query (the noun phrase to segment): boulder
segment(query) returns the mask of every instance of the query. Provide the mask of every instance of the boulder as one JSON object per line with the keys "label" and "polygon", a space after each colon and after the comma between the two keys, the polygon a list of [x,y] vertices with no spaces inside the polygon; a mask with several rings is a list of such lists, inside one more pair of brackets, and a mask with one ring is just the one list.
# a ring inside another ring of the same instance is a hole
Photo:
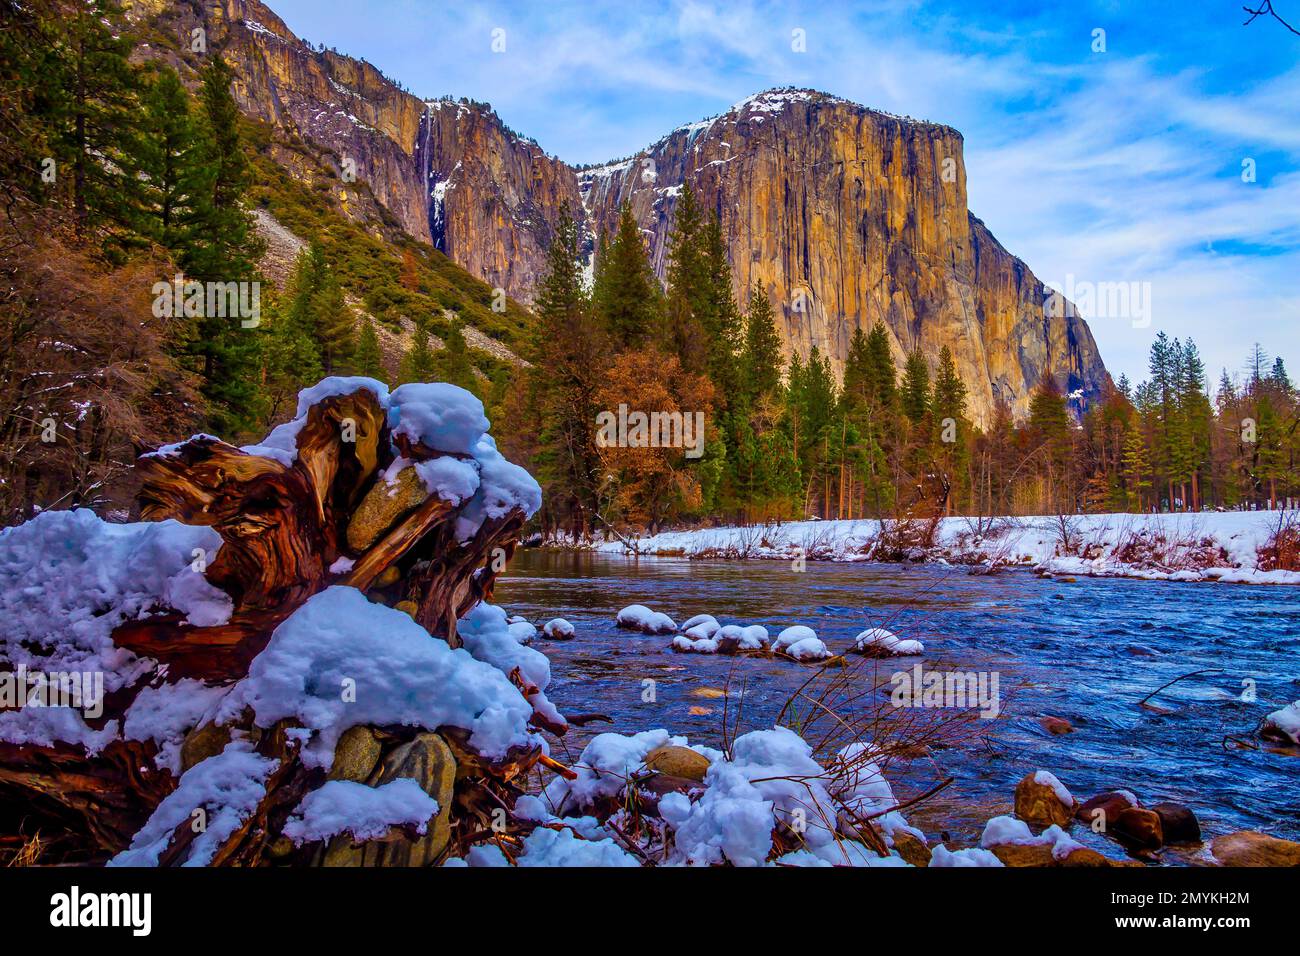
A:
{"label": "boulder", "polygon": [[348,729],[339,739],[335,749],[334,758],[329,774],[330,780],[345,780],[361,783],[366,783],[379,762],[382,752],[382,746],[376,732],[368,726],[359,725]]}
{"label": "boulder", "polygon": [[399,471],[390,484],[382,475],[377,479],[354,512],[348,525],[346,535],[349,548],[355,552],[365,551],[401,517],[422,503],[430,494],[412,466]]}
{"label": "boulder", "polygon": [[1063,828],[1069,827],[1074,813],[1074,803],[1065,804],[1064,799],[1069,794],[1051,774],[1041,771],[1025,775],[1016,786],[1014,806],[1016,816],[1027,823],[1045,827],[1055,824]]}
{"label": "boulder", "polygon": [[932,852],[926,843],[909,831],[899,829],[892,834],[894,848],[904,861],[916,867],[928,867],[932,856]]}
{"label": "boulder", "polygon": [[318,864],[329,867],[348,866],[420,867],[433,864],[445,849],[450,837],[450,821],[453,799],[453,788],[457,765],[452,751],[438,734],[426,732],[397,747],[384,757],[371,785],[379,786],[401,778],[413,778],[438,803],[439,811],[422,836],[412,839],[398,830],[381,839],[355,845],[349,833],[336,835],[318,857]]}
{"label": "boulder", "polygon": [[1291,867],[1300,866],[1300,843],[1274,837],[1255,831],[1240,831],[1216,837],[1211,844],[1211,852],[1216,861],[1225,866],[1258,867]]}
{"label": "boulder", "polygon": [[1007,867],[1025,868],[1029,867],[1103,868],[1123,865],[1090,848],[1077,846],[1061,859],[1054,857],[1052,845],[1048,843],[1026,844],[1016,844],[1008,843],[993,846],[989,850]]}
{"label": "boulder", "polygon": [[[1138,806],[1136,799],[1127,791],[1111,791],[1097,795],[1080,805],[1076,812],[1076,818],[1098,832],[1107,832],[1113,827],[1118,816],[1125,809]],[[1103,826],[1099,829],[1094,824],[1099,819],[1104,820]]]}
{"label": "boulder", "polygon": [[1136,807],[1129,807],[1119,812],[1109,832],[1128,846],[1137,849],[1155,850],[1161,848],[1164,844],[1163,828],[1160,815],[1152,810]]}
{"label": "boulder", "polygon": [[1073,732],[1074,728],[1072,724],[1066,719],[1053,716],[1043,716],[1040,721],[1041,725],[1050,733],[1054,735],[1063,735]]}
{"label": "boulder", "polygon": [[710,764],[709,758],[687,747],[671,745],[664,745],[653,750],[647,754],[644,761],[646,768],[660,774],[702,782]]}
{"label": "boulder", "polygon": [[1160,817],[1164,841],[1167,844],[1184,843],[1200,843],[1202,838],[1199,823],[1193,811],[1183,805],[1170,802],[1162,802],[1149,808]]}

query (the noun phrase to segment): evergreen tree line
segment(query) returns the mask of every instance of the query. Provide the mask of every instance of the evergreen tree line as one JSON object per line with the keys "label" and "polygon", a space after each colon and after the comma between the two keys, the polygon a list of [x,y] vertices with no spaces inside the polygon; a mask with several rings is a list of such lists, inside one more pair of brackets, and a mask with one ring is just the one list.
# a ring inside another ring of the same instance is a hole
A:
{"label": "evergreen tree line", "polygon": [[[679,198],[670,240],[666,284],[656,281],[642,233],[626,203],[613,237],[598,237],[593,282],[585,288],[578,225],[562,215],[538,298],[530,368],[508,407],[505,429],[510,451],[535,470],[545,488],[544,525],[582,536],[624,523],[653,531],[667,522],[730,521],[745,523],[806,517],[838,518],[1060,513],[1276,506],[1296,493],[1297,397],[1280,358],[1269,367],[1258,348],[1243,386],[1225,376],[1212,402],[1195,344],[1158,336],[1151,352],[1151,379],[1135,388],[1123,378],[1077,421],[1053,379],[1041,382],[1020,422],[1004,401],[981,430],[969,418],[968,389],[947,346],[931,361],[918,348],[897,368],[886,327],[854,330],[840,384],[818,346],[784,363],[772,301],[756,284],[742,310],[735,298],[719,220],[700,209],[688,185]],[[698,459],[679,448],[602,448],[596,421],[622,404],[633,410],[707,412],[706,442]]]}

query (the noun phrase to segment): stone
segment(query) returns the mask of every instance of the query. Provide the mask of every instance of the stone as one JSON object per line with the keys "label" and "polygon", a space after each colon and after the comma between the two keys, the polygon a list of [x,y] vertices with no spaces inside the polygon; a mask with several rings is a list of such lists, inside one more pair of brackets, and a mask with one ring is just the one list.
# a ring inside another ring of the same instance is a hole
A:
{"label": "stone", "polygon": [[1199,823],[1193,811],[1183,805],[1170,802],[1162,802],[1149,808],[1160,817],[1163,836],[1165,844],[1186,843],[1200,843],[1202,838]]}
{"label": "stone", "polygon": [[698,781],[702,781],[710,765],[708,758],[695,751],[683,746],[666,745],[653,749],[644,760],[646,768],[662,774]]}
{"label": "stone", "polygon": [[[1128,792],[1118,791],[1111,791],[1097,795],[1080,805],[1076,811],[1075,817],[1097,832],[1108,832],[1122,811],[1138,805],[1129,796]],[[1095,825],[1098,819],[1098,810],[1104,823],[1100,830]]]}
{"label": "stone", "polygon": [[228,725],[209,724],[194,728],[184,739],[181,748],[181,767],[183,772],[208,758],[222,752],[232,739],[232,727]]}
{"label": "stone", "polygon": [[928,867],[931,859],[932,853],[928,845],[909,831],[903,830],[896,830],[892,836],[894,848],[904,861],[916,867]]}
{"label": "stone", "polygon": [[1034,773],[1029,773],[1016,785],[1014,807],[1016,816],[1027,823],[1045,827],[1054,824],[1065,828],[1069,827],[1074,811],[1073,805],[1067,806],[1063,803],[1052,786],[1036,781]]}
{"label": "stone", "polygon": [[1058,859],[1053,855],[1053,848],[1051,844],[1007,844],[993,845],[990,850],[1005,866],[1014,868],[1035,867],[1099,868],[1122,865],[1087,847],[1075,847],[1065,857]]}
{"label": "stone", "polygon": [[1240,831],[1216,837],[1211,844],[1211,851],[1215,860],[1224,866],[1257,867],[1291,867],[1300,866],[1300,843],[1274,837],[1255,831]]}
{"label": "stone", "polygon": [[387,837],[354,846],[351,835],[345,833],[332,838],[319,856],[320,865],[331,867],[423,867],[435,863],[446,848],[450,838],[450,817],[454,796],[453,789],[457,766],[453,752],[438,734],[426,732],[395,748],[384,757],[371,785],[379,786],[401,778],[414,779],[438,803],[439,811],[424,835],[412,840],[399,831],[391,831]]}
{"label": "stone", "polygon": [[1110,833],[1127,845],[1136,849],[1155,850],[1161,848],[1164,844],[1163,828],[1160,816],[1152,810],[1135,807],[1129,807],[1120,811],[1110,829]]}
{"label": "stone", "polygon": [[418,603],[412,600],[404,600],[396,603],[393,608],[409,615],[414,618],[418,611],[419,607]]}
{"label": "stone", "polygon": [[1072,724],[1066,719],[1052,716],[1043,716],[1040,721],[1041,725],[1052,734],[1057,735],[1063,735],[1073,732],[1074,728]]}
{"label": "stone", "polygon": [[382,752],[382,746],[374,730],[367,726],[359,725],[348,729],[340,738],[335,749],[334,759],[329,774],[330,780],[345,780],[362,783],[367,782],[378,763]]}
{"label": "stone", "polygon": [[347,540],[349,548],[356,552],[364,552],[404,515],[424,502],[430,495],[412,466],[398,472],[393,483],[389,483],[380,475],[354,512],[347,528]]}
{"label": "stone", "polygon": [[374,589],[381,589],[389,587],[397,583],[401,578],[401,573],[396,564],[391,564],[380,573],[371,586]]}

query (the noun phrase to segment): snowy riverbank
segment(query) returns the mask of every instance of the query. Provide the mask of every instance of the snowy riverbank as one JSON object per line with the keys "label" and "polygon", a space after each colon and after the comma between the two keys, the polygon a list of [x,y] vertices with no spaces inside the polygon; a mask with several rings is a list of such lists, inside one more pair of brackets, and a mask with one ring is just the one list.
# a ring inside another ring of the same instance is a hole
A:
{"label": "snowy riverbank", "polygon": [[1263,511],[1177,514],[1111,514],[979,519],[958,517],[929,521],[832,520],[671,531],[636,539],[588,542],[557,541],[556,546],[604,552],[698,559],[737,559],[938,562],[988,569],[1022,567],[1048,574],[1254,584],[1300,584],[1300,571],[1270,569],[1270,549],[1280,526],[1295,525],[1294,513]]}

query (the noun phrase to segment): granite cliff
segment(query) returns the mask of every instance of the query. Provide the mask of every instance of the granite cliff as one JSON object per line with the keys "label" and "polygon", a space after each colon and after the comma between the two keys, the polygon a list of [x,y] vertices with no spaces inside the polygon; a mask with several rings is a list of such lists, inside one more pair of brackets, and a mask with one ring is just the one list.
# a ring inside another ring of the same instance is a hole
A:
{"label": "granite cliff", "polygon": [[816,344],[840,370],[854,329],[885,323],[899,359],[916,346],[933,359],[948,344],[970,389],[971,415],[986,423],[998,398],[1023,415],[1040,380],[1050,374],[1079,408],[1098,395],[1109,380],[1089,327],[1068,308],[1062,317],[1045,310],[1046,289],[1023,262],[1009,253],[968,209],[962,135],[950,127],[894,116],[816,91],[785,89],[757,93],[717,117],[680,127],[632,157],[597,167],[577,169],[546,153],[536,142],[509,130],[489,106],[466,99],[420,99],[366,63],[301,41],[259,0],[225,0],[186,7],[141,0],[141,6],[173,30],[201,23],[238,70],[236,96],[246,113],[291,128],[305,141],[327,152],[341,175],[355,175],[411,236],[427,240],[466,270],[524,303],[530,302],[562,207],[586,219],[588,238],[614,227],[620,203],[628,200],[645,232],[656,271],[664,275],[675,204],[685,182],[719,216],[729,243],[738,299],[743,306],[755,281],[776,306],[787,349],[805,355]]}

